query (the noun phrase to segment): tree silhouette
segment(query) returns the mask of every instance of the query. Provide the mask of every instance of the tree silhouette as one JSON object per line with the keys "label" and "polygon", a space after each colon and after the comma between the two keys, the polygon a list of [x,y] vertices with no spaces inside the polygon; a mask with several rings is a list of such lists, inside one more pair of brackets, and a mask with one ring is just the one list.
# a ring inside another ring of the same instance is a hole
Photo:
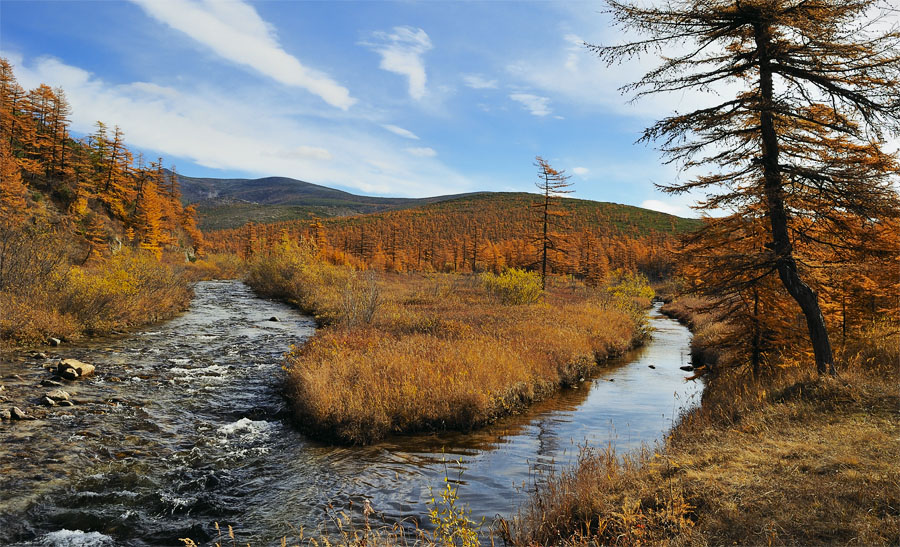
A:
{"label": "tree silhouette", "polygon": [[[744,245],[758,250],[754,256],[742,261],[760,279],[773,272],[804,314],[818,372],[835,374],[831,344],[817,294],[810,284],[815,265],[803,260],[811,256],[820,264],[851,247],[867,248],[880,223],[900,215],[896,191],[897,157],[883,152],[883,134],[900,130],[900,35],[895,28],[883,30],[891,15],[890,6],[877,0],[682,0],[655,7],[608,0],[612,17],[619,28],[640,33],[646,38],[618,46],[587,46],[610,66],[651,51],[666,52],[661,64],[638,81],[622,89],[639,97],[658,93],[716,89],[721,92],[719,104],[666,117],[644,131],[643,141],[658,141],[668,160],[687,167],[714,166],[716,171],[690,181],[662,187],[672,193],[705,190],[708,198],[699,204],[702,209],[723,209],[737,216],[762,219],[766,228],[760,245]],[[721,246],[722,238],[747,237],[745,230],[708,230],[707,249]],[[743,89],[727,96],[720,87],[738,82]],[[823,234],[840,234],[836,237],[819,237]]]}
{"label": "tree silhouette", "polygon": [[561,253],[562,249],[560,243],[561,235],[552,230],[558,227],[567,213],[556,207],[558,198],[564,194],[573,192],[565,189],[573,184],[568,181],[570,177],[566,175],[564,170],[557,170],[541,157],[537,156],[534,164],[538,169],[539,182],[535,183],[542,195],[542,200],[531,205],[538,213],[537,223],[540,227],[540,234],[534,239],[539,247],[540,257],[542,289],[546,289],[546,278],[548,265],[549,253],[554,252]]}

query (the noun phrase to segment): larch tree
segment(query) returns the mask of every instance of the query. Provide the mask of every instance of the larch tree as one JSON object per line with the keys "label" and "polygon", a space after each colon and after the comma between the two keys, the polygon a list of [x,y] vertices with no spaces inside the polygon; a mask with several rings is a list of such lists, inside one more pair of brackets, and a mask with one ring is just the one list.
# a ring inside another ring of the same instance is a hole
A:
{"label": "larch tree", "polygon": [[[722,229],[707,230],[706,249],[733,248],[721,239],[748,237],[735,218],[759,218],[765,227],[760,241],[742,245],[757,251],[740,263],[753,270],[742,275],[744,280],[763,280],[768,273],[777,276],[804,316],[818,372],[835,374],[834,359],[819,296],[810,283],[816,268],[838,257],[849,248],[868,249],[882,223],[900,216],[896,187],[898,168],[897,155],[885,152],[885,136],[900,131],[900,34],[891,19],[897,12],[880,0],[679,0],[656,6],[607,0],[615,24],[626,31],[640,33],[641,39],[617,46],[587,46],[609,65],[621,63],[652,51],[663,55],[661,64],[622,90],[636,96],[690,90],[717,91],[713,105],[666,117],[645,130],[641,140],[659,142],[668,160],[686,168],[713,167],[707,175],[662,187],[670,193],[705,191],[707,196],[698,208],[731,212],[731,218],[711,223],[731,223]],[[727,84],[741,88],[729,94]],[[872,247],[873,254],[891,251]]]}
{"label": "larch tree", "polygon": [[564,170],[555,170],[543,157],[537,156],[534,164],[538,169],[538,181],[536,185],[540,192],[543,199],[531,205],[538,213],[537,223],[540,227],[540,234],[534,239],[538,245],[540,255],[539,259],[541,271],[542,290],[546,288],[546,279],[550,252],[561,252],[560,245],[561,236],[553,230],[558,227],[566,213],[560,210],[556,205],[558,198],[574,191],[565,189],[572,186]]}

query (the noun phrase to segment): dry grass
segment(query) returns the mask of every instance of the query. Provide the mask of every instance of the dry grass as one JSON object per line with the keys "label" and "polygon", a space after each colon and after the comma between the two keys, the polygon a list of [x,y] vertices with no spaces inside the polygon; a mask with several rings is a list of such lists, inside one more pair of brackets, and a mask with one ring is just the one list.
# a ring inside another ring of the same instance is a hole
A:
{"label": "dry grass", "polygon": [[[525,406],[589,375],[600,361],[634,346],[641,336],[639,314],[614,304],[610,296],[573,285],[551,286],[540,304],[500,305],[475,277],[384,274],[375,281],[354,284],[353,275],[344,269],[300,259],[293,264],[281,252],[268,263],[253,268],[248,282],[268,295],[287,297],[331,325],[288,355],[289,392],[300,423],[314,434],[347,443],[372,443],[390,434],[445,429],[468,429],[521,410]],[[360,292],[352,300],[362,302],[363,309],[378,308],[369,321],[350,321],[354,315],[345,305],[348,292]],[[371,282],[376,284],[377,299],[365,298],[373,292]]]}
{"label": "dry grass", "polygon": [[246,276],[247,270],[247,265],[239,256],[229,253],[211,253],[204,256],[189,264],[187,270],[188,277],[193,281],[204,280],[229,279],[242,279]]}
{"label": "dry grass", "polygon": [[153,255],[125,248],[109,259],[84,266],[70,266],[66,260],[57,261],[39,275],[26,276],[0,290],[0,338],[14,345],[45,342],[50,336],[72,341],[84,335],[99,335],[161,320],[173,316],[188,305],[192,293],[182,267],[157,260]]}
{"label": "dry grass", "polygon": [[759,379],[739,370],[724,371],[709,382],[701,407],[686,416],[670,435],[661,454],[646,453],[623,461],[608,453],[587,454],[577,467],[552,479],[536,494],[517,522],[515,540],[519,545],[562,544],[782,545],[900,545],[900,468],[896,465],[900,447],[900,400],[897,389],[899,360],[895,329],[888,325],[876,325],[845,352],[839,378],[819,378],[810,375],[811,364],[784,363],[771,374]]}

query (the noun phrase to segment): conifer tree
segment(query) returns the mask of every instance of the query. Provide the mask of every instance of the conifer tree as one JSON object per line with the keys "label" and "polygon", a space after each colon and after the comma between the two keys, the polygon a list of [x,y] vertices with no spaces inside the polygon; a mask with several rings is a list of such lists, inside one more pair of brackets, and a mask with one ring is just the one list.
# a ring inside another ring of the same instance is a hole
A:
{"label": "conifer tree", "polygon": [[563,251],[560,246],[561,236],[554,230],[560,225],[561,219],[567,215],[556,206],[556,202],[561,195],[571,193],[571,190],[565,190],[573,184],[568,181],[570,177],[566,175],[564,170],[557,170],[541,157],[537,155],[534,166],[538,168],[538,176],[539,180],[536,184],[542,195],[542,200],[531,205],[538,213],[537,223],[540,227],[540,231],[535,240],[540,252],[539,259],[542,284],[542,289],[546,289],[546,279],[548,267],[548,261],[552,252],[559,253]]}
{"label": "conifer tree", "polygon": [[[666,117],[644,131],[643,140],[660,142],[668,159],[688,167],[711,166],[715,171],[690,181],[666,186],[667,192],[707,191],[708,198],[699,205],[705,209],[725,209],[737,217],[760,220],[765,229],[757,241],[744,245],[756,253],[740,262],[751,270],[745,277],[760,280],[772,272],[803,312],[818,372],[834,374],[834,358],[819,296],[812,285],[814,261],[821,263],[855,245],[865,249],[880,223],[900,216],[896,190],[897,158],[884,152],[884,134],[900,130],[900,34],[897,29],[879,30],[891,8],[879,0],[677,0],[658,7],[608,0],[612,17],[621,28],[643,34],[644,39],[617,46],[588,46],[605,62],[616,65],[652,50],[665,54],[662,64],[623,90],[640,96],[693,89],[718,89],[722,98],[711,106]],[[746,236],[736,218],[722,220],[721,229],[707,230],[705,247],[713,251]],[[738,82],[744,89],[726,96],[721,84]],[[825,240],[816,234],[838,234]],[[724,259],[716,263],[735,268]]]}

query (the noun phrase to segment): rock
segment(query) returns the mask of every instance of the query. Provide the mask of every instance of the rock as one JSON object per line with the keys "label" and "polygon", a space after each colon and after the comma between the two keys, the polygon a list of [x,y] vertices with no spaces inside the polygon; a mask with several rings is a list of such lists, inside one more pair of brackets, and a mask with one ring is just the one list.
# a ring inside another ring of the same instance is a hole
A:
{"label": "rock", "polygon": [[50,379],[45,379],[41,381],[41,385],[47,387],[62,387],[64,384],[60,382]]}
{"label": "rock", "polygon": [[50,398],[45,396],[41,401],[42,404],[46,406],[51,407],[56,406],[56,401]]}
{"label": "rock", "polygon": [[56,403],[61,407],[70,407],[74,406],[74,402],[67,400],[63,400]]}
{"label": "rock", "polygon": [[69,398],[69,393],[63,390],[57,389],[46,393],[44,397],[51,399],[55,401],[68,400]]}
{"label": "rock", "polygon": [[12,419],[10,410],[6,409],[0,409],[0,420],[10,420]]}
{"label": "rock", "polygon": [[28,418],[24,411],[19,408],[14,406],[10,410],[12,420],[24,420]]}
{"label": "rock", "polygon": [[49,338],[48,343],[51,346],[56,347],[58,346],[62,343],[60,339],[56,338]]}
{"label": "rock", "polygon": [[58,372],[64,379],[69,380],[76,380],[79,376],[77,371],[73,368],[65,368],[67,369],[62,369]]}
{"label": "rock", "polygon": [[273,322],[277,322],[280,320],[277,317],[273,316],[274,317],[270,317],[269,321]]}
{"label": "rock", "polygon": [[648,368],[652,369],[656,369],[656,366],[654,365],[648,365]]}
{"label": "rock", "polygon": [[682,369],[681,370],[690,372],[694,370],[694,367],[690,365],[685,365],[678,368]]}
{"label": "rock", "polygon": [[[58,373],[64,378],[72,380],[79,377],[84,377],[93,374],[95,367],[90,364],[84,363],[75,359],[62,359],[58,366]],[[77,373],[74,376],[70,373],[66,372],[71,370],[73,370]]]}
{"label": "rock", "polygon": [[31,354],[33,358],[42,359],[48,359],[48,355],[46,353],[42,352],[35,352]]}

